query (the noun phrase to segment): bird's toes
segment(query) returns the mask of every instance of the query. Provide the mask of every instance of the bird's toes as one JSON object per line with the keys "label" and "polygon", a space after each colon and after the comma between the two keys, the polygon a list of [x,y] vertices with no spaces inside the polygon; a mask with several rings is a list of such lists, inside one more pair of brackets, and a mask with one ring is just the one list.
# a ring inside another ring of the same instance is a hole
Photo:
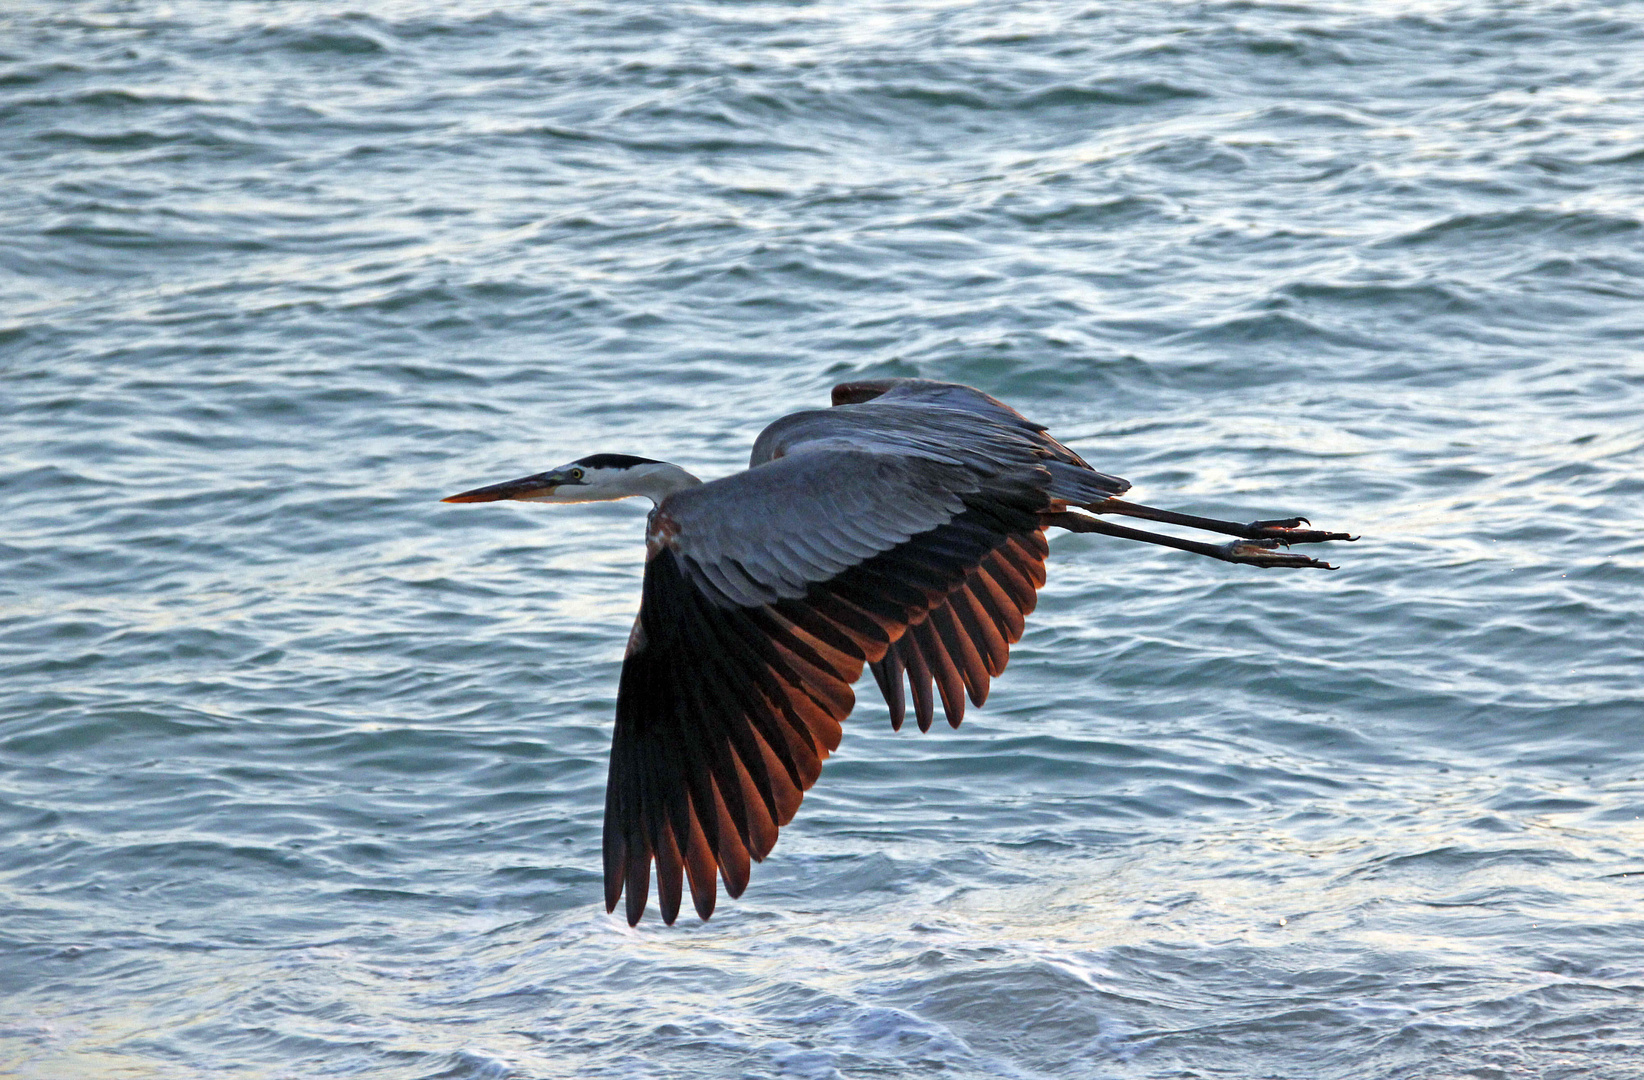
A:
{"label": "bird's toes", "polygon": [[1291,518],[1249,522],[1247,527],[1261,539],[1273,539],[1285,544],[1315,543],[1339,540],[1354,542],[1358,537],[1342,533],[1300,527],[1312,524],[1305,516]]}
{"label": "bird's toes", "polygon": [[1277,539],[1261,539],[1257,540],[1238,540],[1222,546],[1223,557],[1226,561],[1264,567],[1300,568],[1305,567],[1335,569],[1334,565],[1300,554],[1279,550],[1282,542]]}

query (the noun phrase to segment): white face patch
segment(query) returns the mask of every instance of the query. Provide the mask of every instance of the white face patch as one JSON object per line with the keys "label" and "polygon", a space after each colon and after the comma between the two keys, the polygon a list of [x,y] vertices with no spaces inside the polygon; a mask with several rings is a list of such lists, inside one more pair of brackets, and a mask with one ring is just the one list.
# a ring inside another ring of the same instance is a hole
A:
{"label": "white face patch", "polygon": [[544,489],[541,493],[527,496],[521,501],[528,501],[565,504],[615,500],[643,493],[634,489],[636,467],[608,466],[589,464],[594,459],[621,459],[622,455],[596,455],[569,463],[542,474],[545,479],[560,478],[563,482]]}

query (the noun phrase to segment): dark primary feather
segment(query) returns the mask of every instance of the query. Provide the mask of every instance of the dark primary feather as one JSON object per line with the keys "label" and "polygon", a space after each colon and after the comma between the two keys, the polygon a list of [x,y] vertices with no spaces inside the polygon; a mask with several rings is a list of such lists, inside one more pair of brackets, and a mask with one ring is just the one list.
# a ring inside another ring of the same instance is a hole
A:
{"label": "dark primary feather", "polygon": [[626,916],[635,924],[644,910],[654,862],[662,917],[675,920],[687,882],[699,916],[713,913],[718,875],[733,898],[746,887],[751,863],[766,856],[838,742],[864,664],[871,665],[898,729],[910,698],[921,731],[930,727],[938,697],[951,725],[959,726],[966,697],[979,706],[1003,667],[1044,582],[1043,514],[1124,492],[1129,484],[1097,472],[1014,410],[970,388],[914,380],[845,384],[834,393],[843,406],[784,417],[760,435],[749,471],[668,496],[652,515],[642,603],[621,678],[607,792],[604,850],[607,907],[627,895]]}

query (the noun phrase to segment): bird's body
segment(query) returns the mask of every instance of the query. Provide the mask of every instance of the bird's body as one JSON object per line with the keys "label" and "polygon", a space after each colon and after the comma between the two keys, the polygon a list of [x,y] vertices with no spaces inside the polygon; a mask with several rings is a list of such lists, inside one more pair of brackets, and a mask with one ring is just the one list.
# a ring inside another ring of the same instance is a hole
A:
{"label": "bird's body", "polygon": [[[796,413],[776,421],[757,438],[748,470],[704,484],[676,465],[623,455],[593,455],[556,470],[453,496],[448,501],[590,501],[640,495],[651,497],[643,596],[620,678],[603,835],[607,908],[626,894],[629,923],[643,914],[654,861],[662,918],[674,922],[686,879],[700,917],[710,917],[719,876],[733,898],[746,887],[751,863],[766,856],[838,742],[864,664],[870,666],[899,729],[910,701],[921,731],[930,728],[937,699],[952,726],[960,724],[966,695],[978,706],[1001,671],[1045,580],[1047,526],[1162,543],[1227,561],[1269,566],[1326,566],[1279,546],[1350,537],[1300,528],[1303,518],[1239,525],[1142,507],[1118,499],[1131,485],[1094,468],[1005,404],[967,386],[906,379],[846,383],[834,389],[834,408]],[[1110,525],[1068,507],[1208,528],[1242,538],[1232,544],[1213,545]]]}

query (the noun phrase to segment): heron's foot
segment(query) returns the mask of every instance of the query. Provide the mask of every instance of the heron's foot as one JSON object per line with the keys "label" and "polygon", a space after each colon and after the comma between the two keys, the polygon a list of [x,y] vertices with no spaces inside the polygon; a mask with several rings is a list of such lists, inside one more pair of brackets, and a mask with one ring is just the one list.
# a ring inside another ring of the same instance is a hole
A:
{"label": "heron's foot", "polygon": [[1270,538],[1253,540],[1237,540],[1221,546],[1218,550],[1222,553],[1219,557],[1225,561],[1264,567],[1278,567],[1295,568],[1306,567],[1332,569],[1337,568],[1326,562],[1280,549],[1286,542]]}
{"label": "heron's foot", "polygon": [[1306,518],[1300,516],[1291,518],[1249,522],[1247,526],[1253,540],[1274,539],[1284,544],[1315,543],[1338,540],[1355,541],[1358,537],[1348,534],[1300,527],[1312,523]]}

